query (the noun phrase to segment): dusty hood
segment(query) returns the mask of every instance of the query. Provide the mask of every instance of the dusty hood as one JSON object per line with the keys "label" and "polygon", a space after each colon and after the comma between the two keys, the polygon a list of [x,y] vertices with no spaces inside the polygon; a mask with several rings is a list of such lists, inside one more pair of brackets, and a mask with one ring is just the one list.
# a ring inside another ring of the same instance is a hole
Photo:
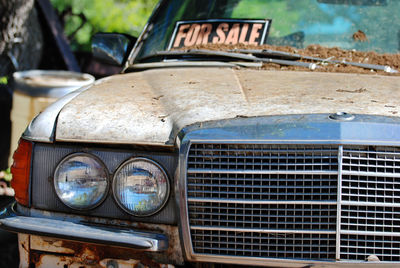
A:
{"label": "dusty hood", "polygon": [[396,116],[400,111],[399,101],[400,97],[400,77],[395,77],[372,75],[308,72],[254,70],[248,69],[235,70],[227,68],[178,68],[174,69],[159,69],[114,76],[83,92],[64,107],[59,114],[56,129],[56,140],[65,141],[82,141],[87,142],[172,144],[177,133],[184,127],[191,124],[204,121],[234,118],[238,116],[259,116],[272,115],[346,112],[361,114]]}

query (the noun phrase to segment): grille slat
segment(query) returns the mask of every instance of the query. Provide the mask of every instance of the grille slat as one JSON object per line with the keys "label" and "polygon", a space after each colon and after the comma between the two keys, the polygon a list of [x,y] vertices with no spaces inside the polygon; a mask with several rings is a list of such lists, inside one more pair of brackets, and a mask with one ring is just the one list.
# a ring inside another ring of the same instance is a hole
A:
{"label": "grille slat", "polygon": [[394,173],[376,172],[356,171],[343,171],[343,175],[358,176],[371,176],[389,178],[400,178],[400,167],[398,173]]}
{"label": "grille slat", "polygon": [[255,205],[259,204],[263,205],[268,204],[300,204],[319,205],[323,205],[336,204],[336,203],[325,201],[319,201],[321,202],[315,201],[292,201],[268,200],[258,200],[240,199],[236,200],[230,199],[219,199],[197,198],[189,198],[188,201],[191,202],[203,202],[218,203],[239,204],[251,204]]}
{"label": "grille slat", "polygon": [[243,228],[228,228],[220,227],[198,226],[193,225],[191,228],[193,230],[198,230],[219,231],[229,231],[240,232],[253,233],[251,232],[258,233],[266,233],[271,234],[275,233],[280,234],[286,233],[285,234],[289,233],[291,234],[295,233],[310,234],[333,234],[337,233],[335,231],[323,230],[301,230],[297,231],[286,229],[287,230],[280,229],[282,230],[272,229],[267,230],[265,229]]}
{"label": "grille slat", "polygon": [[363,260],[374,254],[382,261],[400,261],[400,148],[386,146],[353,146],[293,144],[238,144],[192,143],[189,149],[186,163],[187,171],[187,195],[188,221],[194,254],[207,254],[224,256],[324,260]]}
{"label": "grille slat", "polygon": [[188,169],[188,174],[222,174],[253,174],[257,175],[258,174],[262,175],[275,174],[291,174],[296,175],[296,174],[300,175],[305,174],[303,175],[310,174],[308,175],[317,174],[321,174],[334,175],[338,172],[327,170],[303,171],[297,170],[257,170],[237,169],[233,170],[229,169]]}

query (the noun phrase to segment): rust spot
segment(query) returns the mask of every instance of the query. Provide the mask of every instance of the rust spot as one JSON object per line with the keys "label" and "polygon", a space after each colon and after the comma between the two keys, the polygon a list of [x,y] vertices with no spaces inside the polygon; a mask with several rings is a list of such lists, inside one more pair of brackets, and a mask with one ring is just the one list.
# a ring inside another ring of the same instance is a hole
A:
{"label": "rust spot", "polygon": [[366,35],[363,31],[359,30],[353,34],[352,37],[354,41],[357,41],[364,42],[368,40]]}
{"label": "rust spot", "polygon": [[338,89],[335,91],[342,93],[362,93],[367,91],[368,90],[364,88],[360,88],[356,90],[350,90]]}
{"label": "rust spot", "polygon": [[28,250],[25,245],[25,243],[21,243],[22,248],[26,251],[28,252]]}
{"label": "rust spot", "polygon": [[161,95],[157,97],[152,98],[155,100],[158,100],[163,97],[165,96],[163,95]]}
{"label": "rust spot", "polygon": [[74,257],[78,258],[80,262],[90,265],[92,265],[104,259],[110,258],[111,259],[118,259],[127,260],[132,259],[139,260],[145,265],[151,267],[160,267],[160,265],[152,260],[147,255],[142,252],[131,249],[111,246],[98,245],[92,244],[69,241],[62,240],[62,246],[66,248],[72,249],[75,253]]}
{"label": "rust spot", "polygon": [[335,100],[333,98],[327,97],[323,97],[320,99],[329,100]]}
{"label": "rust spot", "polygon": [[396,106],[392,105],[386,105],[383,107],[392,108],[396,108]]}
{"label": "rust spot", "polygon": [[34,263],[36,267],[37,266],[40,266],[42,260],[40,259],[42,259],[42,255],[37,252],[33,251],[31,251],[30,254],[30,263]]}

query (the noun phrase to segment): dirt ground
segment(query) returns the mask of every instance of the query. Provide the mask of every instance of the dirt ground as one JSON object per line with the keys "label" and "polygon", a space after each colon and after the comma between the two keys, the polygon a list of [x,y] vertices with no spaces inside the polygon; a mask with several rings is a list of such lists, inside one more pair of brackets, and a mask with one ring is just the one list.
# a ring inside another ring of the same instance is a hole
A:
{"label": "dirt ground", "polygon": [[[349,50],[344,50],[336,47],[332,48],[328,48],[317,45],[311,45],[303,49],[298,49],[293,47],[283,46],[275,46],[265,45],[259,46],[237,45],[219,45],[210,44],[206,45],[199,45],[184,49],[204,49],[224,51],[233,51],[243,49],[265,49],[292,53],[324,59],[329,59],[334,60],[360,63],[373,64],[388,66],[397,70],[400,70],[400,54],[379,54],[375,52],[368,52]],[[318,64],[318,68],[314,71],[329,72],[354,73],[362,73],[371,74],[371,72],[387,75],[400,75],[400,74],[388,74],[383,71],[379,71],[341,64],[324,63],[312,61],[305,59],[299,59],[303,62],[314,62]],[[292,66],[282,66],[277,64],[265,63],[263,66],[264,69],[274,69],[297,70],[308,70],[307,68]]]}

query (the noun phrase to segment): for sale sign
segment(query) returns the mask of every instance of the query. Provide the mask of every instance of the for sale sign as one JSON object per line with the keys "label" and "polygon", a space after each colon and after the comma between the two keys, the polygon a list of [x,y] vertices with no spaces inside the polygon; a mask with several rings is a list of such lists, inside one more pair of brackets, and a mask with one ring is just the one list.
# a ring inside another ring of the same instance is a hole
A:
{"label": "for sale sign", "polygon": [[248,45],[260,45],[265,43],[268,33],[271,20],[235,20],[220,19],[216,20],[188,21],[177,21],[169,46],[170,49],[189,47],[196,45],[216,44],[235,45],[239,44]]}

